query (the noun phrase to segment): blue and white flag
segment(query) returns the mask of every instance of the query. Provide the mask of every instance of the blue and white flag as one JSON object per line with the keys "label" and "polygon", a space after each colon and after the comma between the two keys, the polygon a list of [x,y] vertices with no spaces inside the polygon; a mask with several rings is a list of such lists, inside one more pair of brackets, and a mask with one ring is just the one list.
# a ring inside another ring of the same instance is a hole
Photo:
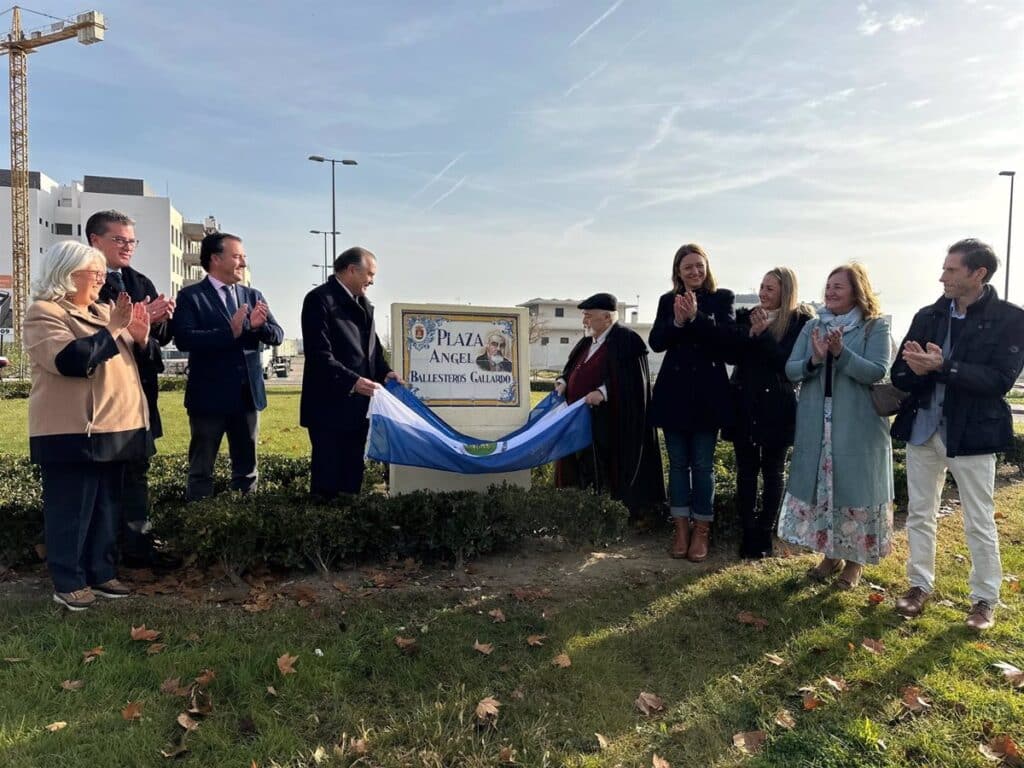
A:
{"label": "blue and white flag", "polygon": [[444,422],[410,392],[396,382],[389,381],[386,388],[378,389],[370,401],[369,415],[370,423],[366,452],[368,458],[390,463],[468,474],[511,472],[545,464],[585,448],[592,442],[590,410],[582,400],[570,405],[552,392],[531,411],[524,426],[492,442],[461,434]]}

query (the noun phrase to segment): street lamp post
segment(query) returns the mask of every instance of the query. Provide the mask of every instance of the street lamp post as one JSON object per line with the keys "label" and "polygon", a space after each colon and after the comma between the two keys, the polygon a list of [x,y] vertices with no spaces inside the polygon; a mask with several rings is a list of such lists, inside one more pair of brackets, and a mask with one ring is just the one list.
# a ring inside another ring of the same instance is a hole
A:
{"label": "street lamp post", "polygon": [[330,272],[329,264],[331,263],[328,258],[327,243],[327,235],[330,234],[335,237],[339,232],[334,230],[330,231],[324,231],[312,229],[311,228],[310,233],[316,235],[322,234],[324,237],[324,262],[323,266],[325,283]]}
{"label": "street lamp post", "polygon": [[1004,300],[1009,301],[1009,275],[1012,226],[1013,195],[1015,171],[1000,171],[999,176],[1008,176],[1010,180],[1009,208],[1006,258],[1005,273],[1005,283]]}
{"label": "street lamp post", "polygon": [[335,168],[336,164],[340,164],[348,166],[354,166],[358,165],[357,161],[350,159],[337,159],[329,158],[319,155],[309,155],[308,160],[320,163],[327,162],[331,163],[332,189],[332,228],[333,232],[332,239],[332,247],[336,257],[337,251],[336,236],[337,232],[336,215],[335,184]]}

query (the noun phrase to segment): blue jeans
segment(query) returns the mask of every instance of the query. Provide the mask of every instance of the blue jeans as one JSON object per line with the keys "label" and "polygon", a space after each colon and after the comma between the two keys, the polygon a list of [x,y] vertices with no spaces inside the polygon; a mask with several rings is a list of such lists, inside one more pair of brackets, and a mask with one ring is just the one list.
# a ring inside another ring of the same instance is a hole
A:
{"label": "blue jeans", "polygon": [[714,496],[714,479],[713,466],[717,432],[683,432],[663,429],[669,460],[669,491],[672,516],[676,518],[690,518],[696,521],[711,522],[714,518],[713,502]]}

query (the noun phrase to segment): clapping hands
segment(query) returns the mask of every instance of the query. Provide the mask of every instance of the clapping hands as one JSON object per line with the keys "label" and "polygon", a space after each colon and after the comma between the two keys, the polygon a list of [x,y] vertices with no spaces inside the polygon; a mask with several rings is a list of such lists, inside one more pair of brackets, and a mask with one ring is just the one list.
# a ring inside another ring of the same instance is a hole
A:
{"label": "clapping hands", "polygon": [[127,331],[135,343],[140,346],[145,346],[148,341],[149,333],[151,322],[151,317],[147,303],[136,303],[131,306],[131,319],[127,326]]}
{"label": "clapping hands", "polygon": [[758,336],[766,330],[770,324],[768,313],[763,307],[758,306],[752,309],[750,313],[750,336]]}
{"label": "clapping hands", "polygon": [[944,361],[942,348],[931,342],[927,343],[924,349],[917,341],[908,341],[903,345],[902,358],[916,375],[924,375],[942,368]]}
{"label": "clapping hands", "polygon": [[675,323],[680,326],[691,321],[695,318],[697,310],[697,298],[693,291],[689,290],[682,294],[677,294],[674,299],[673,309]]}

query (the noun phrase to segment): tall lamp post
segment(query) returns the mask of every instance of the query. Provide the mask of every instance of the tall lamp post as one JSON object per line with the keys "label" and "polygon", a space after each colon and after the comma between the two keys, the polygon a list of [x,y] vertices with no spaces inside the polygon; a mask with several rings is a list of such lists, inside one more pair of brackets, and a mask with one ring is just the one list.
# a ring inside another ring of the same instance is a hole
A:
{"label": "tall lamp post", "polygon": [[999,176],[1008,176],[1010,179],[1010,187],[1007,240],[1005,275],[1005,283],[1004,300],[1008,301],[1009,283],[1010,251],[1011,246],[1012,224],[1013,195],[1015,171],[1000,171]]}
{"label": "tall lamp post", "polygon": [[332,191],[332,247],[336,256],[337,252],[336,237],[337,232],[336,215],[335,178],[335,167],[338,163],[348,166],[354,166],[358,165],[357,161],[350,159],[335,159],[317,155],[309,155],[308,160],[320,163],[328,162],[331,163]]}
{"label": "tall lamp post", "polygon": [[336,230],[326,231],[311,229],[309,233],[316,235],[322,234],[324,237],[324,262],[323,266],[324,274],[324,281],[326,282],[329,271],[329,264],[327,248],[327,236],[329,233],[333,237],[340,233]]}

